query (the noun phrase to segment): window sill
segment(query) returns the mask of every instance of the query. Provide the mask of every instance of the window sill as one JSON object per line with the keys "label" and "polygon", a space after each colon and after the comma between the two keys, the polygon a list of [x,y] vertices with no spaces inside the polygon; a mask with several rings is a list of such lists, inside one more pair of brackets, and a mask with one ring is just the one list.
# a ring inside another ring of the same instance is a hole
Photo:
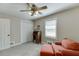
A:
{"label": "window sill", "polygon": [[56,37],[48,36],[45,37],[51,39],[56,39]]}

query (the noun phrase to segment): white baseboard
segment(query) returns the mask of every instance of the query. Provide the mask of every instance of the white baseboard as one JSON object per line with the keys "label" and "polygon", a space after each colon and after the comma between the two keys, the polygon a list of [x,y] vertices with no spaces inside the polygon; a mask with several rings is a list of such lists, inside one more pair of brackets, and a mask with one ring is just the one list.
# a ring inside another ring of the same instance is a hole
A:
{"label": "white baseboard", "polygon": [[32,42],[33,41],[30,41],[26,42],[22,42],[9,46],[12,47],[23,44],[24,43]]}
{"label": "white baseboard", "polygon": [[21,42],[21,44],[26,43],[32,42],[33,41],[29,41],[25,42]]}
{"label": "white baseboard", "polygon": [[5,48],[0,49],[0,51],[13,47],[19,45],[23,43],[18,43],[14,45],[9,46],[11,47]]}
{"label": "white baseboard", "polygon": [[21,45],[23,43],[16,43],[16,44],[9,46],[11,47],[18,46],[16,45]]}
{"label": "white baseboard", "polygon": [[10,48],[9,46],[8,48],[4,48],[0,49],[0,51]]}
{"label": "white baseboard", "polygon": [[[32,42],[33,41],[30,41],[26,42],[22,42],[12,45],[10,45],[9,49],[10,48],[15,46],[20,45],[24,43]],[[0,51],[7,49],[9,48],[7,48],[2,48],[4,49],[0,49]]]}

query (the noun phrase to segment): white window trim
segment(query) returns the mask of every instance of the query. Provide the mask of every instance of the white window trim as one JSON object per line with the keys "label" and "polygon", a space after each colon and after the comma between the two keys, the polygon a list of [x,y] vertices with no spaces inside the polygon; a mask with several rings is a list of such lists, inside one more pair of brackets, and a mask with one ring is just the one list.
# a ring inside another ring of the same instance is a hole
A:
{"label": "white window trim", "polygon": [[[55,32],[56,36],[55,37],[51,36],[46,36],[46,28],[45,29],[45,37],[53,39],[56,39],[57,35],[58,34],[56,33]],[[47,21],[51,21],[56,20],[56,31],[57,33],[57,22],[57,18],[53,18],[53,20],[49,20],[45,21],[45,27],[46,27],[46,23]]]}

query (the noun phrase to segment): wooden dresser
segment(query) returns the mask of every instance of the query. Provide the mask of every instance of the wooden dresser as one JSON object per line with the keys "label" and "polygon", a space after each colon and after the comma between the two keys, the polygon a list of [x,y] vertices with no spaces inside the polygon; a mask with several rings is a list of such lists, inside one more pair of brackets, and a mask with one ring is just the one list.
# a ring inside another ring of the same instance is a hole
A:
{"label": "wooden dresser", "polygon": [[41,43],[41,31],[33,31],[33,42],[37,43]]}

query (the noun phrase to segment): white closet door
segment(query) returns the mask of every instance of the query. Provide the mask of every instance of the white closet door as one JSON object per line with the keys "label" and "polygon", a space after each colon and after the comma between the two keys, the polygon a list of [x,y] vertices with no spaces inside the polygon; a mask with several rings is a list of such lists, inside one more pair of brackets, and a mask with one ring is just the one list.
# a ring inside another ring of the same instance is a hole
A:
{"label": "white closet door", "polygon": [[10,21],[7,19],[0,19],[0,50],[5,49],[10,47]]}
{"label": "white closet door", "polygon": [[22,30],[21,34],[22,38],[21,37],[22,40],[21,41],[22,43],[27,42],[27,31],[28,33],[27,29],[28,25],[27,27],[27,23],[21,23],[21,32]]}
{"label": "white closet door", "polygon": [[21,22],[21,41],[22,43],[30,41],[32,41],[32,34],[33,26],[32,22],[28,21],[30,22]]}
{"label": "white closet door", "polygon": [[0,20],[0,51],[2,48],[2,24]]}

